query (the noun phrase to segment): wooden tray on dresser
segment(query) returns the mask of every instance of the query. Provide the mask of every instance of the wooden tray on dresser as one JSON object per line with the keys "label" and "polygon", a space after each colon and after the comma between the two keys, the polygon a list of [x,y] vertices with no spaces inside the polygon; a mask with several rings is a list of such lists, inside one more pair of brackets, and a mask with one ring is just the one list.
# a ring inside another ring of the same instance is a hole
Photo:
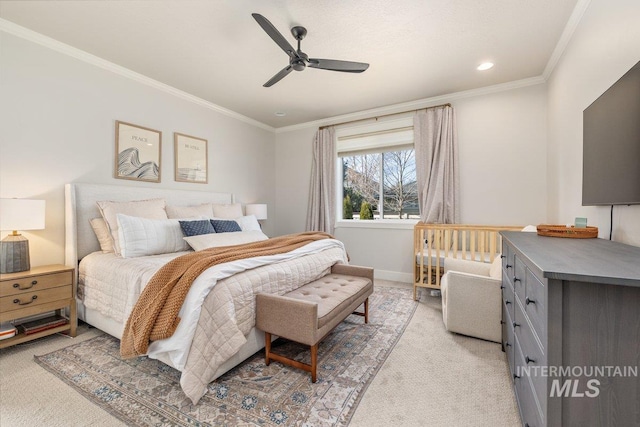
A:
{"label": "wooden tray on dresser", "polygon": [[537,226],[537,234],[542,236],[568,238],[597,238],[598,234],[598,228],[593,226],[588,226],[585,228],[579,228],[572,226],[568,227],[565,225],[555,225],[541,224]]}

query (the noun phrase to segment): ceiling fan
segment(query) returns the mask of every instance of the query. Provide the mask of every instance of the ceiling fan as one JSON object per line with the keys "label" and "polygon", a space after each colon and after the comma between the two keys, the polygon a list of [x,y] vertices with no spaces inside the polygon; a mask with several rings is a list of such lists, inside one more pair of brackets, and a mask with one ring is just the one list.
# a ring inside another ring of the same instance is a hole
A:
{"label": "ceiling fan", "polygon": [[301,40],[306,36],[307,32],[306,28],[299,26],[295,26],[291,29],[291,33],[298,42],[298,46],[297,50],[293,48],[280,32],[276,29],[270,21],[260,14],[254,13],[252,15],[257,22],[263,29],[290,58],[289,65],[284,68],[262,86],[269,87],[281,80],[293,70],[302,71],[308,66],[312,68],[353,73],[360,73],[366,70],[370,64],[356,62],[326,59],[309,58],[307,54],[301,51],[300,46]]}

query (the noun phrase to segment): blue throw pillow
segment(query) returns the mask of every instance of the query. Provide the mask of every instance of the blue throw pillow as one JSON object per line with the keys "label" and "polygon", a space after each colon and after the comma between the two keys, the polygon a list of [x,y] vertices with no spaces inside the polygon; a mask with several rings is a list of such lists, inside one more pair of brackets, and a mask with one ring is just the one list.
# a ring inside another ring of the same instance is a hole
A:
{"label": "blue throw pillow", "polygon": [[235,232],[243,231],[242,230],[236,221],[228,220],[217,220],[211,219],[210,221],[216,233]]}
{"label": "blue throw pillow", "polygon": [[182,230],[184,235],[188,237],[193,236],[206,234],[217,233],[213,226],[209,220],[201,220],[183,221],[179,221]]}

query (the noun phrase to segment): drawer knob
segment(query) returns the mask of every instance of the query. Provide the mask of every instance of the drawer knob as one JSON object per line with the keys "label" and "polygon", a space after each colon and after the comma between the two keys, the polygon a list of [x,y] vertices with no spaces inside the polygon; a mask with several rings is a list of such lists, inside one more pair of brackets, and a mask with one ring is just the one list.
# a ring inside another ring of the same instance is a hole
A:
{"label": "drawer knob", "polygon": [[526,305],[533,304],[535,305],[536,303],[536,301],[531,299],[527,297],[525,301],[525,303]]}
{"label": "drawer knob", "polygon": [[513,322],[513,326],[514,328],[517,327],[521,326],[519,323],[515,322]]}
{"label": "drawer knob", "polygon": [[531,363],[535,363],[535,360],[530,358],[527,355],[525,358],[527,364]]}
{"label": "drawer knob", "polygon": [[26,302],[21,302],[21,300],[17,298],[13,300],[13,303],[20,305],[26,305],[31,303],[35,300],[37,299],[37,295],[33,295],[31,299]]}
{"label": "drawer knob", "polygon": [[521,282],[521,280],[519,278],[515,277],[514,278],[514,283]]}
{"label": "drawer knob", "polygon": [[31,288],[37,284],[37,280],[33,280],[30,284],[30,286],[24,287],[20,287],[20,284],[18,283],[14,283],[12,287],[20,290],[26,290]]}

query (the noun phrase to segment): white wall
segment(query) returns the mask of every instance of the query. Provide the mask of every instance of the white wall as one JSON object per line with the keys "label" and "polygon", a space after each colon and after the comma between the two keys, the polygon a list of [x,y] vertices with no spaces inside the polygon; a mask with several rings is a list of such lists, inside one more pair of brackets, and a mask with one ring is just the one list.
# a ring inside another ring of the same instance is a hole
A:
{"label": "white wall", "polygon": [[[70,182],[84,182],[209,191],[233,192],[239,202],[263,202],[269,205],[269,217],[275,211],[274,134],[212,110],[9,34],[0,31],[0,196],[46,199],[46,230],[22,233],[30,240],[32,265],[64,262],[64,184]],[[113,178],[115,120],[121,120],[162,131],[161,183],[143,183]],[[209,144],[209,184],[178,183],[174,181],[173,131],[205,138]],[[265,233],[273,234],[276,222],[269,220],[265,222]]]}
{"label": "white wall", "polygon": [[[519,225],[545,223],[547,214],[546,177],[546,85],[538,85],[451,101],[456,110],[460,152],[461,180],[461,223]],[[308,128],[276,134],[276,199],[277,213],[276,234],[284,234],[302,231],[305,225],[312,157],[311,144],[316,128]],[[413,234],[411,229],[337,228],[335,234],[346,246],[353,263],[371,266],[381,271],[409,280],[412,269]]]}
{"label": "white wall", "polygon": [[[575,217],[587,217],[589,225],[599,226],[600,237],[608,238],[610,223],[610,207],[581,207],[582,175],[582,111],[640,60],[640,2],[636,0],[592,0],[564,53],[548,81],[548,121],[549,125],[548,154],[548,194],[549,220],[555,223],[572,223]],[[640,205],[628,206],[616,206],[614,210],[613,240],[640,246]]]}

